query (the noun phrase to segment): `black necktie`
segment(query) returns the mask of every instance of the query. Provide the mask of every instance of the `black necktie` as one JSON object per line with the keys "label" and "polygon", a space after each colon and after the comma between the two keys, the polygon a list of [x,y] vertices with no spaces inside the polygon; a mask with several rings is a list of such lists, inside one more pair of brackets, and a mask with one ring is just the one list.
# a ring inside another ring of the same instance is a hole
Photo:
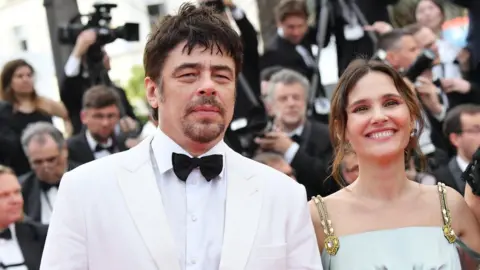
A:
{"label": "black necktie", "polygon": [[115,152],[114,151],[114,146],[112,145],[108,147],[105,147],[99,144],[97,144],[95,148],[95,152],[100,152],[105,150],[111,153]]}
{"label": "black necktie", "polygon": [[8,227],[7,229],[0,233],[0,239],[3,239],[8,240],[12,239],[12,234],[10,229]]}
{"label": "black necktie", "polygon": [[216,177],[221,173],[223,166],[223,155],[213,155],[207,156],[200,158],[195,157],[191,158],[186,155],[174,153],[172,153],[172,158],[173,170],[176,175],[180,180],[185,181],[188,177],[192,170],[199,167],[200,171],[207,181],[209,181]]}

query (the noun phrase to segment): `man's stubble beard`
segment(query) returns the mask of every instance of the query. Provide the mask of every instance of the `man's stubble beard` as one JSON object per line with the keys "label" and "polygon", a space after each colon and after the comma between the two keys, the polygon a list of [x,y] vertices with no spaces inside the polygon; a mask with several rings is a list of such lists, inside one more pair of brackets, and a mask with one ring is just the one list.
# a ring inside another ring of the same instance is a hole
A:
{"label": "man's stubble beard", "polygon": [[[193,141],[204,144],[205,143],[209,143],[219,138],[224,132],[226,128],[225,119],[225,110],[223,106],[216,100],[214,96],[202,96],[199,100],[190,102],[187,106],[185,115],[182,121],[182,128],[183,132],[187,137]],[[210,105],[215,107],[219,109],[219,113],[222,119],[222,123],[210,122],[206,120],[200,121],[196,121],[188,120],[187,118],[193,111],[194,107],[201,105]]]}

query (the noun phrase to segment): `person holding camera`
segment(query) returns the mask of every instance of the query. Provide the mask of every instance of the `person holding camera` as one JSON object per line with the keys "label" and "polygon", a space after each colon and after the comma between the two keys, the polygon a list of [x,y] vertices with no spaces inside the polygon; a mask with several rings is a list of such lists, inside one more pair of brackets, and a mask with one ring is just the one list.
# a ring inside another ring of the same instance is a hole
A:
{"label": "person holding camera", "polygon": [[[420,58],[425,58],[426,51],[421,51],[414,37],[406,31],[401,29],[395,29],[380,36],[378,45],[380,50],[386,53],[380,58],[399,72],[405,75],[405,79],[415,90],[422,104],[422,113],[425,126],[422,133],[419,137],[419,142],[422,153],[426,155],[429,159],[429,168],[432,170],[443,164],[447,164],[449,159],[447,154],[448,148],[447,143],[441,131],[442,129],[441,124],[446,114],[448,106],[448,101],[445,96],[432,81],[432,70],[428,68],[418,75],[410,75],[414,70],[418,69],[415,65]],[[415,79],[408,79],[408,77],[415,77]]]}
{"label": "person holding camera", "polygon": [[321,194],[326,196],[337,190],[338,186],[330,180],[324,181],[329,178],[330,171],[329,168],[332,157],[333,150],[329,138],[327,125],[311,119],[307,119],[306,113],[308,93],[310,89],[308,79],[295,71],[287,69],[283,69],[272,76],[269,83],[268,97],[267,98],[272,106],[272,112],[275,116],[273,129],[262,136],[254,139],[262,151],[271,151],[281,154],[295,171],[298,182],[304,185],[307,191],[308,198],[317,194]]}
{"label": "person holding camera", "polygon": [[[73,50],[64,68],[65,73],[65,77],[61,86],[60,92],[60,96],[68,111],[73,127],[73,134],[79,134],[83,127],[80,117],[82,106],[82,98],[86,90],[93,85],[90,79],[91,73],[87,66],[87,53],[90,48],[95,45],[98,37],[94,29],[88,29],[81,32],[78,36]],[[121,111],[122,118],[120,122],[121,131],[124,133],[136,132],[139,126],[133,108],[128,100],[124,90],[111,84],[113,89],[117,92],[120,97],[122,106]],[[103,58],[103,66],[106,71],[110,70],[110,59],[104,48],[102,48]]]}

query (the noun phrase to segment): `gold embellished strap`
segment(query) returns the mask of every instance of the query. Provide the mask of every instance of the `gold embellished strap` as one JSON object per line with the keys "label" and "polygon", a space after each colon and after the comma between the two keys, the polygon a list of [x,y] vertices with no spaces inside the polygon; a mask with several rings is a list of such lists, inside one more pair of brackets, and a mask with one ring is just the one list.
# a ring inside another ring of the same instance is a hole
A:
{"label": "gold embellished strap", "polygon": [[448,209],[446,194],[447,196],[447,190],[445,184],[441,182],[438,182],[437,187],[438,185],[438,190],[440,199],[442,215],[443,223],[443,231],[444,235],[448,241],[450,243],[454,243],[456,239],[456,236],[454,231],[451,225],[451,216],[449,208]]}
{"label": "gold embellished strap", "polygon": [[315,196],[311,199],[315,202],[320,218],[321,224],[323,228],[325,234],[324,247],[330,255],[335,255],[339,248],[339,239],[335,236],[331,221],[328,217],[328,213],[323,199],[320,195]]}

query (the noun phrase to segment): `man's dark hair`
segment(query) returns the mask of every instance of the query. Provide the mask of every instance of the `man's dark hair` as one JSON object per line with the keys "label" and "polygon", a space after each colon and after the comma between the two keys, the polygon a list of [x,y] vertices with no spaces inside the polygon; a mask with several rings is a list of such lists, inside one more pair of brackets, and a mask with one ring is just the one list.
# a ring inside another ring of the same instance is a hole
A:
{"label": "man's dark hair", "polygon": [[462,133],[462,129],[461,116],[465,114],[471,115],[480,113],[480,105],[472,104],[462,104],[455,107],[448,112],[445,118],[443,126],[443,131],[445,136],[449,137],[449,135],[453,133],[458,134]]}
{"label": "man's dark hair", "polygon": [[83,98],[83,109],[99,109],[107,107],[112,105],[116,105],[119,109],[121,108],[120,104],[120,100],[119,96],[115,90],[110,87],[103,85],[98,85],[90,88],[84,93]]}
{"label": "man's dark hair", "polygon": [[274,13],[275,13],[275,17],[278,22],[282,22],[286,19],[291,16],[296,16],[303,17],[307,20],[309,15],[306,2],[303,0],[281,0],[275,8]]}
{"label": "man's dark hair", "polygon": [[283,69],[283,67],[281,66],[272,66],[263,69],[260,74],[261,81],[270,81],[271,78],[274,74]]}
{"label": "man's dark hair", "polygon": [[408,33],[403,29],[395,29],[391,31],[384,34],[379,37],[378,42],[378,49],[380,49],[384,51],[388,51],[395,48],[397,45],[398,47],[398,43],[404,36],[408,36],[412,35]]}
{"label": "man's dark hair", "polygon": [[[180,9],[177,15],[168,15],[159,23],[156,29],[152,31],[145,46],[143,62],[144,62],[145,75],[149,77],[153,80],[159,79],[166,59],[171,51],[182,42],[186,42],[183,51],[190,54],[195,47],[199,46],[214,53],[218,50],[220,54],[232,57],[235,63],[235,71],[237,75],[241,70],[243,59],[243,47],[241,39],[235,30],[231,27],[227,21],[212,8],[204,6],[197,7],[189,2],[181,5]],[[157,110],[155,107],[153,116],[154,120],[158,120]]]}

